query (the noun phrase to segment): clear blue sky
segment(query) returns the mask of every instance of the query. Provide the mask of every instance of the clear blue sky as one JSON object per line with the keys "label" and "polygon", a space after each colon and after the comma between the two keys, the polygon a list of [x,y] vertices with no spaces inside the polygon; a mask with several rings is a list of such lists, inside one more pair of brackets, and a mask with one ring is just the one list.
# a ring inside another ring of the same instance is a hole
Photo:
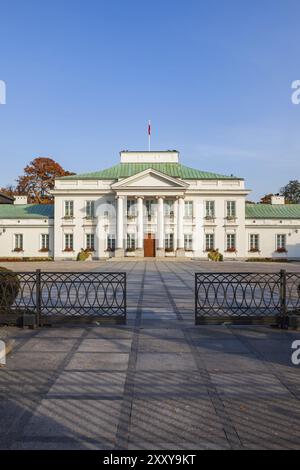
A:
{"label": "clear blue sky", "polygon": [[152,149],[177,149],[181,151],[182,162],[192,167],[245,177],[249,188],[254,190],[252,198],[277,190],[290,179],[300,178],[300,107],[291,103],[291,82],[300,78],[300,0],[34,0],[0,0],[0,79],[7,83],[7,104],[0,106],[0,155],[1,161],[0,186],[12,183],[28,162],[37,156],[51,156],[69,170],[80,172],[94,171],[118,163],[118,152],[122,149],[147,149],[147,122],[150,118],[153,124]]}

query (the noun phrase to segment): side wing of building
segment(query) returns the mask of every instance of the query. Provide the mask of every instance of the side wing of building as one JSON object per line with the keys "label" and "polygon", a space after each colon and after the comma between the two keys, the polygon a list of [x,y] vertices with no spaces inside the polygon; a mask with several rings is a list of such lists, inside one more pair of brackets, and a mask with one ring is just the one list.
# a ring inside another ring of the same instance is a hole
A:
{"label": "side wing of building", "polygon": [[20,205],[2,204],[0,206],[0,260],[10,259],[39,258],[51,258],[54,254],[54,206],[48,205],[25,204]]}

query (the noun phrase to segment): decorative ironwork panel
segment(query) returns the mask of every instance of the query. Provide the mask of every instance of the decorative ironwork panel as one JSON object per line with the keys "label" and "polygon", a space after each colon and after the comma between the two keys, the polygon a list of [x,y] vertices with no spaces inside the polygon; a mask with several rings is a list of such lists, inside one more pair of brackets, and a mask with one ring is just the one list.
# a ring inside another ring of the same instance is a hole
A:
{"label": "decorative ironwork panel", "polygon": [[35,313],[39,318],[58,315],[65,317],[78,317],[85,316],[121,318],[126,321],[126,273],[62,273],[52,272],[47,273],[39,271],[28,273],[5,271],[0,271],[0,314],[19,313],[17,314]]}
{"label": "decorative ironwork panel", "polygon": [[242,320],[246,317],[261,318],[268,316],[273,317],[282,315],[282,278],[281,273],[195,273],[195,305],[196,323],[203,318],[208,317],[219,319],[229,318],[230,319]]}
{"label": "decorative ironwork panel", "polygon": [[36,289],[36,272],[32,273],[20,272],[16,273],[11,271],[0,271],[0,314],[8,314],[12,312],[29,313],[35,313],[36,309],[36,298],[37,294]]}
{"label": "decorative ironwork panel", "polygon": [[75,316],[126,317],[126,273],[43,273],[41,275],[41,316],[52,315]]}
{"label": "decorative ironwork panel", "polygon": [[295,312],[300,314],[300,274],[298,273],[287,273],[286,276],[286,307],[288,312]]}

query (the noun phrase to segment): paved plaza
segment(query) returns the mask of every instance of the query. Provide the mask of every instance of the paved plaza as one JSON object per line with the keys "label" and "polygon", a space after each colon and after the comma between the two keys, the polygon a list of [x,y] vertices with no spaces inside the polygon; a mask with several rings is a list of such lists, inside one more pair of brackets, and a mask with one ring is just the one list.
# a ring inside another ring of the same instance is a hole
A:
{"label": "paved plaza", "polygon": [[8,263],[9,268],[23,271],[36,269],[70,271],[88,270],[99,271],[128,271],[128,321],[126,326],[116,326],[96,322],[91,324],[63,325],[35,330],[0,328],[0,337],[7,334],[15,340],[14,351],[8,358],[6,367],[0,370],[0,449],[7,449],[274,449],[300,449],[300,366],[293,366],[291,360],[291,343],[300,337],[300,332],[278,330],[261,326],[194,326],[194,273],[200,271],[269,272],[285,268],[294,272],[300,272],[300,264],[267,264],[232,262],[218,264],[196,261],[121,261],[77,263],[68,262],[52,263]]}

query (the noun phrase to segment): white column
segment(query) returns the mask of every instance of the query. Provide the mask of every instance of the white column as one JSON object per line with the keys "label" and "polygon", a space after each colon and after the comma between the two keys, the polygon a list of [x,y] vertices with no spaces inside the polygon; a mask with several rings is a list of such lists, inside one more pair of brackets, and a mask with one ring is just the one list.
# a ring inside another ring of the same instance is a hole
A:
{"label": "white column", "polygon": [[143,199],[142,197],[138,197],[137,207],[138,213],[137,225],[138,237],[137,244],[137,248],[141,250],[144,248],[144,236],[143,217]]}
{"label": "white column", "polygon": [[124,198],[119,196],[117,199],[117,245],[116,249],[124,249]]}
{"label": "white column", "polygon": [[174,209],[174,250],[176,251],[178,244],[177,236],[178,230],[177,231],[178,217],[178,199],[175,199],[174,204],[173,211]]}
{"label": "white column", "polygon": [[183,228],[184,214],[184,198],[180,197],[178,203],[178,207],[177,226],[177,238],[178,240],[177,245],[177,249],[179,250],[183,250],[184,248],[184,232]]}
{"label": "white column", "polygon": [[158,249],[164,249],[164,201],[163,197],[159,197],[158,200]]}

